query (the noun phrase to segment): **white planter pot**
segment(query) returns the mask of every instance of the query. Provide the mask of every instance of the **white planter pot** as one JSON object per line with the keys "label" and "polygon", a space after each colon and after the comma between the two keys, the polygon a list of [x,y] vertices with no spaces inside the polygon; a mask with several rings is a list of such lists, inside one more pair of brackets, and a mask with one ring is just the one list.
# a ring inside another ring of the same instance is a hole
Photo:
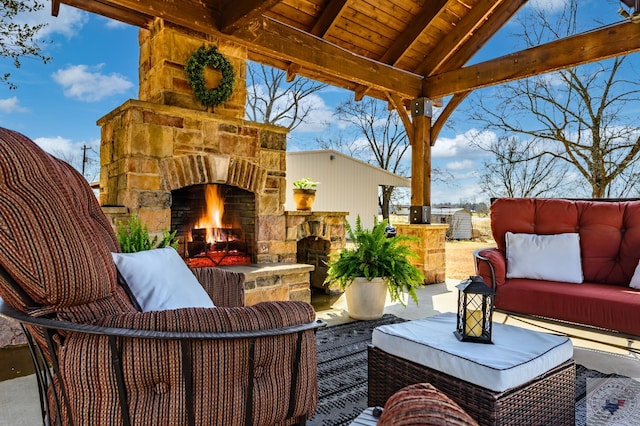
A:
{"label": "white planter pot", "polygon": [[371,320],[380,318],[383,315],[387,291],[387,281],[383,278],[376,278],[370,281],[363,277],[357,277],[345,290],[348,314],[352,318],[360,320]]}

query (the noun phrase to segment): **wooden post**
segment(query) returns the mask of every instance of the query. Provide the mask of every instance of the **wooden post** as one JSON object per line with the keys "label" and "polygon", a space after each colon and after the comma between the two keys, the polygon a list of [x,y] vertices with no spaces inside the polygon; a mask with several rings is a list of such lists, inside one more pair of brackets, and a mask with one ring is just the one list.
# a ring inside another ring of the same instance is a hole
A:
{"label": "wooden post", "polygon": [[410,219],[410,223],[415,224],[430,224],[431,169],[431,134],[432,102],[426,98],[418,98],[412,101],[411,108],[414,135],[412,146],[411,200]]}

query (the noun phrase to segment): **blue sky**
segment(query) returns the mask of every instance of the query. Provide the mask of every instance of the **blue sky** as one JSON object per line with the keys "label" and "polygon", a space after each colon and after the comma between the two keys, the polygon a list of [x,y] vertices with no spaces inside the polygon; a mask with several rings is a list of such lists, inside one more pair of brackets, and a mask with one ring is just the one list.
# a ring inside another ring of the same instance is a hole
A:
{"label": "blue sky", "polygon": [[[91,147],[96,153],[99,146],[100,129],[95,122],[128,99],[137,98],[138,88],[138,28],[126,25],[62,5],[58,17],[51,17],[49,1],[42,11],[19,18],[34,23],[49,23],[40,37],[52,42],[43,46],[44,53],[54,58],[46,65],[38,60],[24,58],[20,69],[15,69],[9,60],[0,58],[0,72],[12,72],[11,81],[19,86],[17,90],[9,90],[6,85],[0,86],[0,125],[24,133],[50,152],[73,162],[76,167],[80,166],[83,146]],[[464,119],[464,104],[452,115],[453,126],[445,127],[432,151],[434,165],[453,174],[458,183],[453,186],[435,182],[432,187],[432,203],[455,202],[461,200],[482,201],[486,198],[477,187],[475,174],[486,155],[483,151],[468,147],[469,134],[476,129]],[[315,140],[318,135],[337,132],[339,123],[332,112],[339,103],[354,95],[348,92],[328,86],[312,100],[315,106],[315,122],[308,121],[290,134],[289,150],[318,149]],[[517,39],[509,35],[516,29],[516,23],[510,23],[472,60],[476,62],[515,51]],[[597,27],[591,20],[596,16],[603,23],[618,22],[621,18],[617,13],[620,3],[613,0],[589,0],[580,2],[588,16],[588,27]],[[561,7],[565,0],[530,0],[551,13]],[[478,92],[488,97],[495,88],[488,88]],[[638,54],[629,59],[640,66]],[[484,136],[488,139],[496,136],[489,133]]]}

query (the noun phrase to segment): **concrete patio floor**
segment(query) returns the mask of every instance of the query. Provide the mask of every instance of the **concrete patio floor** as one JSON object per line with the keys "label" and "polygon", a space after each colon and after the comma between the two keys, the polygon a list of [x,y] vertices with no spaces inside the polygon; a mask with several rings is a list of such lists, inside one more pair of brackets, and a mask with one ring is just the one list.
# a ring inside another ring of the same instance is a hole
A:
{"label": "concrete patio floor", "polygon": [[[616,373],[640,380],[640,359],[630,355],[626,350],[584,340],[591,339],[613,343],[622,346],[626,345],[626,340],[572,329],[565,329],[572,334],[577,334],[583,338],[572,338],[575,347],[574,356],[577,363],[605,373]],[[0,382],[0,426],[32,426],[41,424],[39,404],[35,376],[28,376]],[[388,299],[384,313],[389,313],[408,320],[422,318],[444,312],[456,312],[457,292],[456,286],[460,281],[448,280],[444,283],[430,285],[418,290],[419,305],[409,302],[406,308],[398,303],[391,303]],[[346,303],[344,295],[336,294],[327,295],[318,293],[313,295],[313,303],[317,312],[317,317],[324,320],[330,325],[334,325],[351,321],[346,311]],[[522,323],[515,319],[509,318],[507,324],[543,330],[535,326]],[[495,314],[494,321],[504,321],[504,314]]]}

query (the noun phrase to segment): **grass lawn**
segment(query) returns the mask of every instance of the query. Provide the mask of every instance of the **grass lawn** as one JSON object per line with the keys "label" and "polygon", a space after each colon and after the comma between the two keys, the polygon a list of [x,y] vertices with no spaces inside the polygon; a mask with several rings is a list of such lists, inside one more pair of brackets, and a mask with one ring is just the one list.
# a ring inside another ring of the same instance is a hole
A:
{"label": "grass lawn", "polygon": [[454,241],[445,242],[446,264],[446,278],[450,279],[463,280],[469,278],[470,275],[475,275],[475,267],[473,259],[473,251],[479,248],[489,247],[494,246],[493,241],[468,241],[464,240]]}

